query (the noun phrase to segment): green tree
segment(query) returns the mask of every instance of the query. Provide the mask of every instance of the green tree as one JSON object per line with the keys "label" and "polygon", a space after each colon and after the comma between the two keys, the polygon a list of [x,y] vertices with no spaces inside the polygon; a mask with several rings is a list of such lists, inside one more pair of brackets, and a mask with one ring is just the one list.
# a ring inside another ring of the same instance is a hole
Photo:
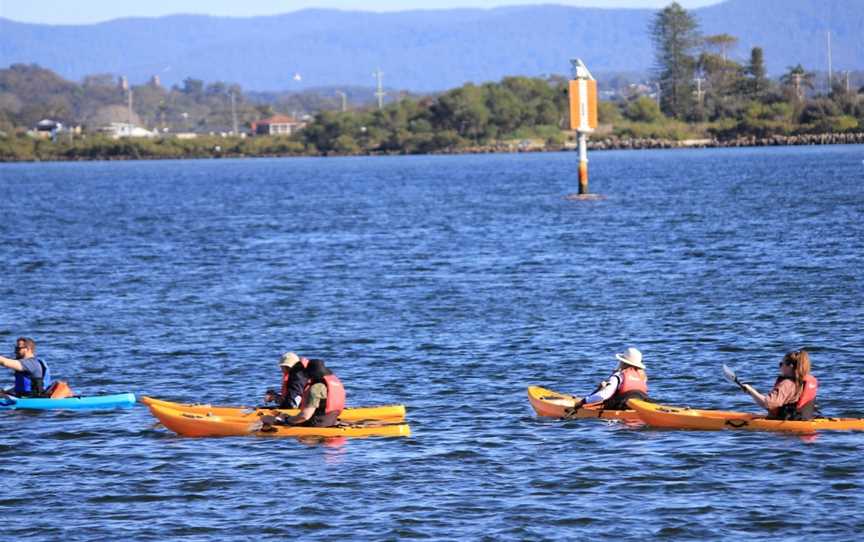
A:
{"label": "green tree", "polygon": [[781,76],[781,81],[786,92],[787,98],[791,101],[802,103],[806,94],[806,90],[811,90],[814,88],[815,74],[806,71],[800,63],[798,65],[788,68],[787,72]]}
{"label": "green tree", "polygon": [[651,24],[650,31],[655,48],[655,74],[660,83],[661,93],[661,108],[665,114],[684,119],[690,111],[692,103],[691,84],[695,72],[696,62],[693,53],[700,41],[697,21],[675,1],[657,14]]}
{"label": "green tree", "polygon": [[625,113],[627,119],[637,122],[660,122],[665,119],[663,115],[656,101],[646,96],[641,96],[629,104]]}
{"label": "green tree", "polygon": [[754,47],[751,51],[750,60],[747,66],[746,71],[749,76],[749,80],[747,86],[747,93],[751,99],[760,99],[769,89],[769,85],[770,81],[767,77],[767,72],[765,67],[763,51],[761,47]]}
{"label": "green tree", "polygon": [[711,35],[704,37],[703,41],[706,46],[707,47],[714,50],[716,54],[721,57],[723,61],[728,60],[727,52],[737,46],[738,38],[728,34],[724,33],[723,34]]}
{"label": "green tree", "polygon": [[439,127],[445,129],[454,129],[460,136],[473,139],[477,141],[485,135],[488,125],[490,114],[486,106],[482,89],[472,84],[468,84],[464,86],[446,93],[432,106],[433,121]]}

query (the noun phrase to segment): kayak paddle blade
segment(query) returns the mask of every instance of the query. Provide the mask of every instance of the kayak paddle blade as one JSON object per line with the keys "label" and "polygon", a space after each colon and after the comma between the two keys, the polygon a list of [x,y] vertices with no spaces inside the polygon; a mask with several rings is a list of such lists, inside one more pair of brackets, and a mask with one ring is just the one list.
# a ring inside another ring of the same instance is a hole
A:
{"label": "kayak paddle blade", "polygon": [[723,364],[723,371],[726,379],[733,383],[738,384],[738,380],[736,375],[734,371],[729,367],[725,364]]}

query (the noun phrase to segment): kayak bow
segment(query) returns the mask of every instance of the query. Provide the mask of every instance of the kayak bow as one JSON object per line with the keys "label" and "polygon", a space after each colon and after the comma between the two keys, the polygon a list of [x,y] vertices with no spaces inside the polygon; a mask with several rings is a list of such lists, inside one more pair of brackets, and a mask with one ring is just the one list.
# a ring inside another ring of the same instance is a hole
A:
{"label": "kayak bow", "polygon": [[640,419],[637,413],[632,410],[605,410],[601,408],[583,407],[575,411],[572,410],[577,400],[574,396],[560,393],[537,386],[529,386],[527,390],[530,404],[539,416],[561,418],[588,418],[617,419],[627,421],[639,421]]}

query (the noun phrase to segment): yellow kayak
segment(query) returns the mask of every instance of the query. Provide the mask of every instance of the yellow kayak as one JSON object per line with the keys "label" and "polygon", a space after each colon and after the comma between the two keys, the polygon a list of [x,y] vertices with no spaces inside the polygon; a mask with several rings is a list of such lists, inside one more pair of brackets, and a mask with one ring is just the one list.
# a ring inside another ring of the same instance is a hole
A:
{"label": "yellow kayak", "polygon": [[[300,411],[296,409],[278,409],[274,408],[214,406],[207,404],[189,404],[172,402],[144,396],[138,400],[148,406],[156,405],[184,412],[222,416],[244,417],[252,421],[263,415],[270,415],[283,414],[291,416],[295,415]],[[351,422],[366,420],[383,420],[395,422],[404,420],[406,413],[405,405],[381,405],[383,406],[346,408],[340,416],[340,421]]]}
{"label": "yellow kayak", "polygon": [[864,419],[846,418],[816,418],[805,421],[767,419],[761,415],[728,411],[691,409],[686,407],[675,407],[651,403],[632,398],[628,403],[647,425],[666,428],[704,430],[736,429],[756,431],[775,431],[801,433],[811,433],[822,430],[864,431]]}
{"label": "yellow kayak", "polygon": [[260,419],[251,419],[247,416],[233,417],[229,415],[222,416],[213,414],[180,411],[157,404],[147,404],[150,411],[165,427],[181,436],[190,437],[259,436],[300,437],[320,437],[324,438],[341,437],[385,437],[410,436],[410,427],[404,423],[391,423],[379,421],[371,421],[356,423],[342,423],[333,427],[314,427],[274,425],[269,430],[263,427]]}
{"label": "yellow kayak", "polygon": [[640,419],[637,413],[632,410],[605,410],[601,408],[584,407],[573,412],[572,407],[576,404],[577,397],[560,393],[537,386],[529,386],[527,391],[530,403],[539,416],[561,418],[589,418],[616,419],[628,421],[639,421]]}

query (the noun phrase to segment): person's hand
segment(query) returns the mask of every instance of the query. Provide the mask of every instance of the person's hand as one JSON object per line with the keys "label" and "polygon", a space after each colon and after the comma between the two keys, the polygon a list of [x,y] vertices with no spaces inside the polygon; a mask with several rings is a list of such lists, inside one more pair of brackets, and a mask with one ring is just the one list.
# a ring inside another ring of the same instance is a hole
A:
{"label": "person's hand", "polygon": [[571,419],[575,417],[577,411],[585,404],[584,398],[583,398],[576,401],[573,407],[569,407],[565,408],[564,413],[564,419]]}

